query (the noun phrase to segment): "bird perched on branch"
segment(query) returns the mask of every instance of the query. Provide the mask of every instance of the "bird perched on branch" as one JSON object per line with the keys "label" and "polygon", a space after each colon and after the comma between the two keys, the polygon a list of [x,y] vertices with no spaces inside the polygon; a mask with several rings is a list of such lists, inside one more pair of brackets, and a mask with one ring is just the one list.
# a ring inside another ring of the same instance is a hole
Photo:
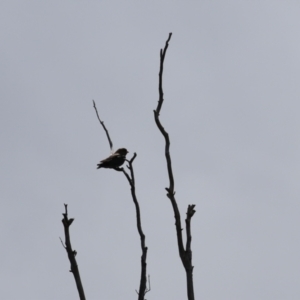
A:
{"label": "bird perched on branch", "polygon": [[107,158],[99,162],[101,163],[97,164],[97,169],[104,168],[117,168],[119,167],[125,162],[127,153],[128,153],[127,149],[123,148],[120,148]]}

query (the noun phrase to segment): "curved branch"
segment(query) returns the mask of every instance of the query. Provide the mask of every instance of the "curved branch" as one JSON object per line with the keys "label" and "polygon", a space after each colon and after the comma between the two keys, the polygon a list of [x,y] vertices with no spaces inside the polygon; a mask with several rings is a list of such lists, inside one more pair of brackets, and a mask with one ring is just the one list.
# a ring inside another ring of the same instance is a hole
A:
{"label": "curved branch", "polygon": [[80,299],[81,300],[85,300],[85,296],[84,291],[82,284],[78,267],[77,262],[75,257],[77,253],[76,251],[72,249],[70,237],[69,228],[74,220],[75,219],[69,219],[68,216],[67,204],[64,204],[65,208],[65,213],[63,213],[63,217],[62,222],[64,227],[65,237],[65,245],[62,246],[66,249],[71,266],[70,272],[72,272],[75,280]]}

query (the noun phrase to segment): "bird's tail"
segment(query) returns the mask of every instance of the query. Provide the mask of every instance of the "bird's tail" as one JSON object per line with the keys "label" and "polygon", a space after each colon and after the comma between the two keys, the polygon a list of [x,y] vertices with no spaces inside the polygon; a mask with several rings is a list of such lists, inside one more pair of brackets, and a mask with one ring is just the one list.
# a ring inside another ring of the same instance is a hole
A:
{"label": "bird's tail", "polygon": [[99,163],[98,165],[97,163],[97,169],[100,169],[102,166],[103,165]]}

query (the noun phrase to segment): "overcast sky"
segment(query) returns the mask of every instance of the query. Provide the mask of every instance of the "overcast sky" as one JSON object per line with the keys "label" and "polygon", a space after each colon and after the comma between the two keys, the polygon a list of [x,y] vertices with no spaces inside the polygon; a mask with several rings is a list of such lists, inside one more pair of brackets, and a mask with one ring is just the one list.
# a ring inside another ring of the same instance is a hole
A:
{"label": "overcast sky", "polygon": [[151,277],[151,292],[147,294],[146,299],[186,299],[185,273],[178,254],[173,211],[165,191],[168,181],[164,152],[164,141],[154,122],[153,114],[158,98],[159,51],[164,45],[169,33],[173,34],[166,57],[164,79],[165,102],[161,112],[161,121],[170,135],[177,201],[183,220],[188,204],[196,204],[196,213],[192,220],[195,299],[212,300],[298,300],[300,296],[300,158],[300,103],[300,1],[245,1],[241,0],[189,1],[16,1],[2,0],[0,4],[0,127],[1,152],[0,161],[0,237],[1,241],[0,298],[4,300],[28,300],[79,299],[66,253],[58,238],[64,238],[61,220],[65,202],[69,204],[69,216],[76,219],[71,228],[71,235],[87,299],[96,300],[136,299],[140,273],[140,242],[136,227],[135,212],[127,180],[122,173],[104,169],[96,170],[96,163],[110,154],[107,138],[96,117],[92,104],[94,98],[100,115],[109,130],[115,150],[124,146],[130,151],[129,158],[136,152],[135,168],[137,193],[148,250],[148,273]]}

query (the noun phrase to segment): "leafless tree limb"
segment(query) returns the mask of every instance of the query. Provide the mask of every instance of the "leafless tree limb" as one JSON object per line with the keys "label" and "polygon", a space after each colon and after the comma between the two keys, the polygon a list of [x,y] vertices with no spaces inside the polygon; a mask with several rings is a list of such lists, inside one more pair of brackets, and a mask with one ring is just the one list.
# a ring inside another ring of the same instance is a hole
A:
{"label": "leafless tree limb", "polygon": [[65,213],[63,213],[63,217],[62,222],[64,227],[65,237],[65,245],[62,243],[68,255],[69,260],[71,265],[70,270],[73,274],[76,284],[80,299],[81,300],[86,300],[85,296],[84,291],[82,284],[78,267],[77,262],[75,257],[77,253],[76,251],[72,249],[70,237],[69,228],[74,220],[75,219],[69,219],[68,217],[68,213],[67,204],[64,204],[65,208]]}
{"label": "leafless tree limb", "polygon": [[179,253],[181,260],[186,271],[187,281],[187,291],[189,300],[194,300],[193,277],[192,255],[191,246],[191,229],[190,225],[191,219],[195,212],[194,208],[196,205],[189,205],[187,212],[186,225],[187,238],[186,249],[184,249],[182,234],[181,219],[180,214],[175,197],[175,193],[174,186],[175,186],[170,153],[170,141],[169,136],[167,132],[162,125],[159,118],[160,113],[164,99],[163,86],[163,72],[165,55],[168,48],[172,33],[170,33],[165,45],[164,49],[161,49],[160,54],[159,86],[159,98],[157,107],[154,111],[154,117],[156,124],[158,128],[162,134],[165,140],[165,154],[167,165],[169,180],[169,186],[170,187],[166,188],[167,192],[167,196],[170,200],[173,208],[175,220],[175,224],[177,236],[177,240]]}
{"label": "leafless tree limb", "polygon": [[98,119],[103,128],[104,129],[108,139],[111,151],[112,153],[113,151],[113,144],[110,138],[109,133],[105,126],[103,120],[102,122],[99,116],[98,111],[96,107],[95,101],[93,99],[93,106],[96,112],[97,116]]}
{"label": "leafless tree limb", "polygon": [[[144,296],[147,291],[146,283],[147,285],[146,271],[147,265],[146,261],[147,257],[147,251],[148,249],[145,244],[145,236],[142,229],[141,222],[141,217],[139,204],[136,196],[135,187],[135,179],[134,175],[133,162],[137,155],[135,152],[133,156],[130,160],[126,160],[128,163],[127,167],[130,171],[130,175],[126,172],[124,168],[113,168],[117,171],[122,171],[128,181],[131,188],[131,192],[133,201],[135,205],[136,211],[137,226],[138,232],[140,236],[142,253],[141,260],[141,270],[140,285],[138,295],[138,300],[144,300]],[[111,147],[112,147],[112,143],[110,139],[108,131],[104,125],[104,122],[100,120],[96,106],[93,100],[95,110],[99,121],[103,127],[106,133]]]}

